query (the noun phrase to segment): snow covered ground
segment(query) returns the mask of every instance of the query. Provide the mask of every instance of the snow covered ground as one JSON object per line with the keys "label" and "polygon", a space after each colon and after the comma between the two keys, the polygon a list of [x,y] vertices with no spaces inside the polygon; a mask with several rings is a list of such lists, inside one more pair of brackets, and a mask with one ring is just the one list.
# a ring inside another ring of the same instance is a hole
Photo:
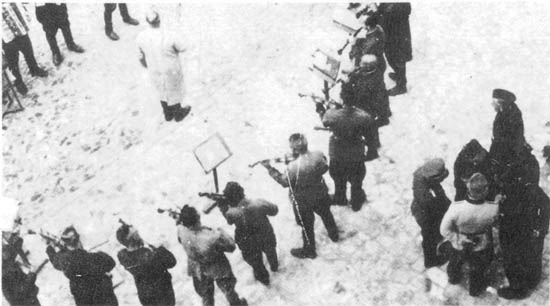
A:
{"label": "snow covered ground", "polygon": [[[83,55],[68,52],[59,33],[58,38],[66,61],[59,67],[52,66],[50,53],[40,25],[34,22],[31,36],[38,62],[47,67],[51,75],[44,79],[29,79],[30,92],[22,101],[27,110],[5,117],[3,136],[3,193],[20,201],[24,228],[44,229],[57,233],[72,223],[80,231],[85,248],[109,240],[99,248],[114,257],[121,247],[114,237],[119,218],[134,224],[149,243],[163,243],[175,254],[179,264],[171,270],[178,305],[201,305],[186,271],[186,256],[177,241],[174,221],[156,212],[157,207],[175,207],[187,203],[202,209],[209,202],[196,194],[214,189],[211,176],[205,175],[191,152],[194,147],[216,131],[224,137],[234,155],[219,168],[220,185],[234,179],[243,185],[248,196],[265,198],[280,206],[280,214],[271,220],[277,236],[281,266],[268,288],[256,282],[238,250],[229,256],[237,280],[237,291],[253,305],[548,305],[548,247],[545,248],[543,282],[527,300],[508,302],[489,292],[474,300],[462,286],[447,286],[444,301],[425,293],[419,229],[410,213],[412,173],[427,157],[442,156],[450,168],[460,148],[473,137],[489,148],[494,114],[490,104],[492,88],[503,87],[516,93],[525,124],[526,136],[542,166],[542,147],[550,143],[550,17],[550,3],[414,3],[411,21],[414,60],[408,66],[409,93],[391,99],[392,123],[381,130],[381,159],[367,164],[368,172],[364,183],[369,202],[359,213],[340,207],[331,208],[344,238],[340,243],[331,243],[319,219],[315,227],[319,257],[314,260],[297,260],[289,254],[290,248],[300,245],[300,229],[295,225],[286,191],[276,184],[261,167],[251,169],[246,166],[256,160],[286,153],[288,134],[302,131],[308,136],[311,149],[327,151],[329,133],[311,129],[320,122],[311,102],[297,97],[297,92],[319,91],[322,82],[307,69],[315,48],[338,50],[345,39],[344,33],[332,25],[331,15],[346,4],[157,4],[163,23],[177,31],[189,46],[185,61],[192,114],[181,123],[164,123],[156,95],[138,61],[135,37],[144,26],[145,4],[129,4],[130,13],[143,23],[136,28],[122,23],[117,12],[113,15],[115,31],[122,37],[117,43],[109,40],[103,33],[103,6],[99,4],[69,4],[69,13],[75,40],[87,50]],[[38,277],[39,297],[43,305],[73,305],[66,278],[49,264]],[[133,278],[118,265],[114,274],[114,282],[125,281],[115,290],[121,305],[138,305]],[[34,263],[45,258],[45,244],[34,235],[24,237]],[[217,210],[203,217],[204,224],[234,232]],[[449,197],[454,196],[451,178],[443,183]],[[496,267],[494,286],[502,285],[502,272]],[[220,292],[216,290],[218,305],[228,304]]]}

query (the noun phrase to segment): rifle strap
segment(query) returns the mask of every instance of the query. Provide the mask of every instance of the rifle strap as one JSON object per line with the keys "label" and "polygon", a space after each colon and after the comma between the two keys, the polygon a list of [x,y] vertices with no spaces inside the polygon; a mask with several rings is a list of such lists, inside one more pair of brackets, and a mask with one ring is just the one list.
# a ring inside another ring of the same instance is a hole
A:
{"label": "rifle strap", "polygon": [[[312,245],[311,244],[311,243],[304,225],[302,217],[300,213],[299,206],[295,197],[295,195],[290,178],[288,166],[287,167],[287,178],[289,186],[290,194],[298,219],[308,246]],[[299,157],[298,160],[296,179],[296,186],[298,185],[298,181],[300,172],[301,159]]]}

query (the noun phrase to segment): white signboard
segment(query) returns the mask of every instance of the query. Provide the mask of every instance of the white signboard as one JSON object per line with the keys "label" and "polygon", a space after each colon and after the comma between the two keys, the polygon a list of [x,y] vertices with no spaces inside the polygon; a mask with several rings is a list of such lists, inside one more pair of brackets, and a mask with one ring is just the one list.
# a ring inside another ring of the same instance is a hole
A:
{"label": "white signboard", "polygon": [[221,136],[217,133],[216,133],[194,148],[193,152],[196,158],[206,174],[210,172],[221,164],[230,157],[232,156],[232,153],[227,145]]}

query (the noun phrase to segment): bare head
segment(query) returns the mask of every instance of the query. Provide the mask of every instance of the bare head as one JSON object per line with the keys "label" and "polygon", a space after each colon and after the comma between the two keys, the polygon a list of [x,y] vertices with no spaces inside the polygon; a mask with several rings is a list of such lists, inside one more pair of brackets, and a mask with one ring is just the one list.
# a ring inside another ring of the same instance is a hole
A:
{"label": "bare head", "polygon": [[159,13],[153,10],[150,10],[146,15],[146,20],[147,22],[151,27],[156,28],[160,26],[160,18]]}
{"label": "bare head", "polygon": [[304,134],[298,133],[293,133],[289,138],[289,143],[291,151],[294,156],[298,156],[307,152],[308,150],[308,143],[306,138]]}
{"label": "bare head", "polygon": [[136,228],[131,225],[124,224],[117,230],[116,234],[117,240],[123,245],[134,250],[143,246],[143,241],[138,232]]}
{"label": "bare head", "polygon": [[244,190],[242,186],[238,183],[232,181],[227,183],[225,188],[223,192],[224,196],[228,199],[229,205],[233,207],[238,205],[240,201],[244,199],[245,195],[244,194]]}
{"label": "bare head", "polygon": [[71,225],[64,230],[61,236],[61,239],[64,244],[70,249],[74,249],[81,248],[80,239],[80,237],[78,233],[75,228]]}

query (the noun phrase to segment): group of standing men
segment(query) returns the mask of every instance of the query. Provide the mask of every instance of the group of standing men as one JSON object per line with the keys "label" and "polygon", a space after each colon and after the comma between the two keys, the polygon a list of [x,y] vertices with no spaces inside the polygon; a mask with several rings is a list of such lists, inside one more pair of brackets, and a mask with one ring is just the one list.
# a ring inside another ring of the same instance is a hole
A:
{"label": "group of standing men", "polygon": [[415,172],[413,184],[414,199],[411,208],[414,216],[421,229],[425,268],[443,265],[448,260],[447,272],[450,284],[459,284],[463,278],[462,263],[470,264],[469,294],[475,297],[483,293],[491,281],[486,273],[495,256],[494,247],[493,226],[498,227],[498,240],[509,285],[497,290],[498,296],[508,299],[523,299],[537,286],[541,277],[544,238],[548,232],[550,213],[550,200],[539,185],[540,168],[529,144],[525,141],[522,115],[515,102],[516,96],[507,90],[495,89],[493,93],[493,106],[497,112],[493,125],[493,137],[490,151],[485,150],[475,139],[466,144],[458,155],[454,165],[455,201],[452,205],[440,183],[448,176],[443,159],[435,159],[427,162]]}

